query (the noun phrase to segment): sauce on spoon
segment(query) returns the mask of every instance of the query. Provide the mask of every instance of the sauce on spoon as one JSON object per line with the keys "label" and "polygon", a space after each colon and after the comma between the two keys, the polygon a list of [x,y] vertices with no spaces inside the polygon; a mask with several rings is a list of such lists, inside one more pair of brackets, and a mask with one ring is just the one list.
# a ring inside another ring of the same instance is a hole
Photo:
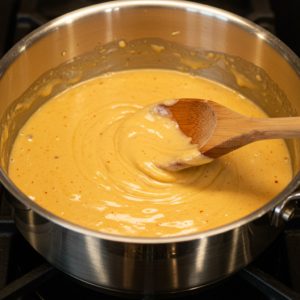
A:
{"label": "sauce on spoon", "polygon": [[180,130],[185,136],[190,138],[190,143],[197,146],[201,155],[194,155],[190,162],[189,157],[185,158],[180,155],[173,162],[167,161],[166,168],[172,171],[172,166],[176,166],[176,170],[183,169],[191,166],[202,165],[251,143],[262,140],[285,138],[300,138],[300,117],[278,118],[256,118],[242,115],[215,102],[207,100],[195,99],[180,99],[175,100],[171,103],[158,103],[154,111],[161,115],[172,119]]}

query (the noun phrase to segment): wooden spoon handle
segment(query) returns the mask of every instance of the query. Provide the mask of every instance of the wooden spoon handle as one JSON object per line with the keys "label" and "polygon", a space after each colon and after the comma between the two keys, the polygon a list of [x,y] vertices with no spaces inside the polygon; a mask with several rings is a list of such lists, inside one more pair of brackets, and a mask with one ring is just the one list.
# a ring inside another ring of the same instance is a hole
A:
{"label": "wooden spoon handle", "polygon": [[257,118],[247,117],[237,114],[233,120],[232,116],[232,111],[229,121],[223,115],[221,121],[219,121],[212,137],[205,145],[205,146],[199,149],[206,156],[213,158],[217,158],[228,153],[255,141],[270,139],[276,139],[281,138],[285,139],[294,138],[300,138],[300,117],[282,118]]}
{"label": "wooden spoon handle", "polygon": [[291,117],[289,118],[250,118],[251,125],[253,129],[253,141],[256,141],[266,139],[274,139],[281,138],[285,139],[294,138],[300,138],[300,117]]}

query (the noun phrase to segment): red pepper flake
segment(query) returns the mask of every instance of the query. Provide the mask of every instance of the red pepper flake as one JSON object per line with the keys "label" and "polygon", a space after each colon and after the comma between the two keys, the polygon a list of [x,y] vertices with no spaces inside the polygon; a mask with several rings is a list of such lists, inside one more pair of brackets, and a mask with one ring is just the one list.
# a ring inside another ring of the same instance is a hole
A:
{"label": "red pepper flake", "polygon": [[93,116],[96,117],[96,115]]}
{"label": "red pepper flake", "polygon": [[102,135],[102,133],[99,134]]}
{"label": "red pepper flake", "polygon": [[110,161],[107,162],[110,163]]}
{"label": "red pepper flake", "polygon": [[276,183],[278,183],[277,179],[275,182]]}
{"label": "red pepper flake", "polygon": [[32,182],[33,184],[33,181]]}
{"label": "red pepper flake", "polygon": [[46,190],[45,193],[46,194],[47,194]]}
{"label": "red pepper flake", "polygon": [[200,211],[201,214],[203,211]]}

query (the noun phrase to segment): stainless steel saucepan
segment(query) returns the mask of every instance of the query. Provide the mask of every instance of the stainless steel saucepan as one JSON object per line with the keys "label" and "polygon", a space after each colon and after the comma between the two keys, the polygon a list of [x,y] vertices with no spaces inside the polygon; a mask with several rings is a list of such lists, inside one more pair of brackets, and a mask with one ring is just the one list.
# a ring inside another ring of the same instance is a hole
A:
{"label": "stainless steel saucepan", "polygon": [[[165,238],[135,238],[101,233],[78,226],[50,213],[26,197],[7,176],[9,153],[18,131],[31,114],[50,97],[71,85],[101,73],[137,67],[158,67],[176,69],[201,75],[221,82],[252,98],[272,117],[298,116],[300,111],[300,60],[292,51],[273,35],[256,25],[238,16],[212,7],[181,1],[115,1],[81,9],[58,18],[37,29],[14,46],[0,61],[0,116],[1,120],[0,135],[0,179],[6,190],[15,223],[20,231],[34,248],[57,268],[87,283],[110,290],[132,293],[170,293],[194,289],[218,281],[242,269],[263,251],[279,233],[283,223],[292,217],[295,201],[300,195],[295,191],[299,183],[300,145],[298,140],[287,141],[292,159],[294,178],[282,192],[259,210],[233,223],[208,231],[184,236]],[[225,60],[247,76],[259,79],[259,89],[251,89],[237,84],[236,79],[222,60],[195,70],[173,53],[187,54],[190,48],[205,61],[222,52]],[[144,51],[139,57],[129,54],[131,50],[153,41],[165,45],[165,54]],[[124,48],[118,47],[119,40],[124,40],[128,45]],[[46,84],[55,82],[50,90]]]}

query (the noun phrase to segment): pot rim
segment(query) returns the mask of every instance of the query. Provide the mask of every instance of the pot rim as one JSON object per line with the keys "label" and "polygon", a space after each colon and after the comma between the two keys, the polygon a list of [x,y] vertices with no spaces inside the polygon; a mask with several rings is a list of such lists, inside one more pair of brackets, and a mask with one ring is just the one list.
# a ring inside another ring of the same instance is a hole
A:
{"label": "pot rim", "polygon": [[[270,46],[285,58],[300,78],[300,60],[295,53],[276,37],[272,34],[264,29],[248,20],[227,11],[206,5],[185,1],[173,1],[147,0],[145,1],[113,1],[94,5],[71,12],[57,18],[43,25],[25,37],[9,50],[5,56],[0,61],[0,81],[6,71],[13,62],[18,57],[28,48],[40,39],[53,31],[65,26],[68,22],[81,19],[96,14],[110,12],[121,8],[140,7],[162,7],[172,9],[179,9],[186,10],[197,13],[208,14],[226,22],[231,22],[240,27],[264,40]],[[238,220],[220,227],[197,233],[172,237],[148,238],[122,236],[105,233],[100,232],[77,225],[49,212],[31,200],[19,190],[17,186],[13,183],[5,172],[0,166],[0,180],[5,188],[17,199],[25,205],[43,217],[65,228],[79,233],[97,238],[118,242],[132,243],[137,244],[165,244],[189,241],[206,238],[226,232],[242,226],[264,215],[286,199],[298,186],[300,182],[300,172],[298,172],[287,187],[267,204],[254,212]]]}

